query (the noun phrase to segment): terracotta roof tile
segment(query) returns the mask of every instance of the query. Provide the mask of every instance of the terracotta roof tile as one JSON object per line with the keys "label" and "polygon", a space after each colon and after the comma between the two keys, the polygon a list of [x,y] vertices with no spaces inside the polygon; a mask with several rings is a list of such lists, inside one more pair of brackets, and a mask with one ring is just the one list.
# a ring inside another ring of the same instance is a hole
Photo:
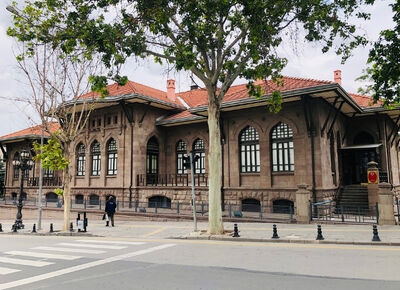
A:
{"label": "terracotta roof tile", "polygon": [[[0,142],[1,140],[10,139],[15,139],[19,137],[30,136],[36,136],[40,137],[41,135],[41,125],[37,125],[37,126],[30,127],[22,130],[5,135],[1,137],[0,138]],[[54,122],[50,124],[51,129],[52,133],[59,129],[59,124],[55,122]],[[47,137],[51,135],[49,133],[45,131],[43,135]]]}
{"label": "terracotta roof tile", "polygon": [[[167,93],[163,91],[141,84],[132,81],[128,81],[126,85],[120,86],[115,83],[107,86],[108,96],[111,97],[130,94],[134,94],[134,93],[161,100],[162,101],[171,103],[176,104],[181,106],[180,102],[176,101],[174,102],[167,98]],[[90,92],[79,97],[80,98],[97,98],[101,95],[96,92]]]}
{"label": "terracotta roof tile", "polygon": [[163,121],[179,119],[184,118],[195,117],[196,115],[190,113],[189,110],[187,110],[182,112],[181,112],[167,117],[163,119]]}
{"label": "terracotta roof tile", "polygon": [[369,108],[380,107],[384,104],[380,101],[374,103],[372,98],[369,96],[357,94],[351,93],[348,94],[359,104],[357,105],[359,105],[364,108]]}

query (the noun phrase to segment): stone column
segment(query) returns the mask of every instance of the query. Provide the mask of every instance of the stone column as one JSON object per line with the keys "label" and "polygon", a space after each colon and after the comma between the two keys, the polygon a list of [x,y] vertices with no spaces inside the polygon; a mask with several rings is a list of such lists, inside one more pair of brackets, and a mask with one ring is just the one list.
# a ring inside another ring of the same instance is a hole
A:
{"label": "stone column", "polygon": [[307,189],[307,185],[305,184],[300,184],[299,186],[298,184],[298,189],[296,192],[296,219],[298,223],[310,223],[310,205],[311,191]]}
{"label": "stone column", "polygon": [[379,221],[378,219],[379,226],[380,225],[394,225],[395,223],[394,213],[393,200],[393,194],[391,189],[391,185],[388,183],[379,183],[378,194]]}

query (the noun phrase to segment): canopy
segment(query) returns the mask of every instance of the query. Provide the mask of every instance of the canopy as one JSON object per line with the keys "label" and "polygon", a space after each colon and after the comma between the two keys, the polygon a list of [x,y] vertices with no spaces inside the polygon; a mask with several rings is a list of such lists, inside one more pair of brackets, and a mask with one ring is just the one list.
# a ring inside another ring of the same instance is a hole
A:
{"label": "canopy", "polygon": [[381,142],[380,144],[368,144],[358,145],[346,146],[340,149],[342,149],[342,150],[359,149],[366,149],[377,148],[381,146],[382,146]]}

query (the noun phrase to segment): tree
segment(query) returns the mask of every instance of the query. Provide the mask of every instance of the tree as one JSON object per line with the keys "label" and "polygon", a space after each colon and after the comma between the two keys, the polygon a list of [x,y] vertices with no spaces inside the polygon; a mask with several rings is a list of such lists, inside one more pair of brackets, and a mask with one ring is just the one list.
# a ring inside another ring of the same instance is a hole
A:
{"label": "tree", "polygon": [[[84,47],[87,54],[94,52],[101,53],[103,61],[108,68],[117,68],[132,55],[143,57],[153,56],[156,62],[167,62],[174,65],[175,69],[190,71],[204,84],[208,94],[209,162],[209,230],[211,234],[223,233],[221,205],[221,154],[220,107],[225,94],[236,79],[240,77],[248,80],[249,93],[257,97],[263,94],[262,90],[254,85],[254,80],[270,77],[276,78],[288,60],[279,56],[277,49],[289,31],[302,31],[307,41],[322,41],[324,53],[333,46],[337,37],[343,40],[336,48],[336,52],[348,58],[352,48],[366,41],[363,37],[355,34],[355,26],[347,22],[352,15],[366,20],[368,15],[357,10],[358,6],[364,3],[370,4],[375,0],[255,0],[251,1],[245,0],[105,0],[98,1],[82,0],[59,0],[30,2],[27,7],[46,11],[46,18],[40,22],[30,23],[29,34],[18,27],[14,28],[30,40],[42,35],[42,40],[61,47],[66,53],[75,53]],[[106,84],[106,76],[99,76],[93,80],[98,89]],[[117,69],[113,75],[117,80],[121,80]]]}
{"label": "tree", "polygon": [[78,97],[90,90],[89,77],[93,75],[101,74],[101,65],[94,55],[89,58],[80,53],[74,54],[67,54],[59,47],[53,45],[45,40],[46,35],[36,30],[36,39],[29,38],[30,23],[46,17],[45,11],[40,9],[31,9],[27,6],[22,10],[14,10],[14,28],[9,28],[7,32],[9,36],[15,37],[20,44],[17,59],[18,66],[26,77],[27,82],[31,90],[31,95],[26,97],[26,101],[34,108],[40,118],[43,130],[52,136],[46,145],[35,144],[35,149],[37,153],[36,160],[40,160],[43,168],[63,171],[63,190],[57,188],[56,192],[64,196],[64,213],[63,230],[68,230],[70,221],[71,197],[70,190],[72,171],[70,162],[71,158],[71,146],[86,124],[93,106],[93,102],[81,99]]}
{"label": "tree", "polygon": [[392,29],[388,29],[381,31],[379,39],[374,43],[373,47],[370,51],[367,62],[369,66],[365,71],[365,74],[359,79],[373,81],[362,92],[371,94],[375,101],[384,100],[385,104],[387,105],[395,103],[400,104],[400,4],[398,1],[390,5],[394,13],[393,20],[396,26]]}

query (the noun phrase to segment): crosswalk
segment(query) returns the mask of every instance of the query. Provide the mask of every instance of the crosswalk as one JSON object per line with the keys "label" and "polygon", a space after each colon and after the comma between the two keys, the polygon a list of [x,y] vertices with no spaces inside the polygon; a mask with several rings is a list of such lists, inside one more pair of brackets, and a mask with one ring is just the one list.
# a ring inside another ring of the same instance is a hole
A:
{"label": "crosswalk", "polygon": [[18,266],[25,266],[39,268],[55,264],[58,260],[69,261],[79,260],[89,255],[97,255],[106,253],[108,251],[122,250],[128,248],[128,246],[137,246],[145,244],[144,242],[113,241],[89,239],[82,239],[69,242],[61,242],[51,246],[39,246],[33,247],[28,250],[21,251],[17,250],[0,252],[0,276],[8,275],[22,271]]}

